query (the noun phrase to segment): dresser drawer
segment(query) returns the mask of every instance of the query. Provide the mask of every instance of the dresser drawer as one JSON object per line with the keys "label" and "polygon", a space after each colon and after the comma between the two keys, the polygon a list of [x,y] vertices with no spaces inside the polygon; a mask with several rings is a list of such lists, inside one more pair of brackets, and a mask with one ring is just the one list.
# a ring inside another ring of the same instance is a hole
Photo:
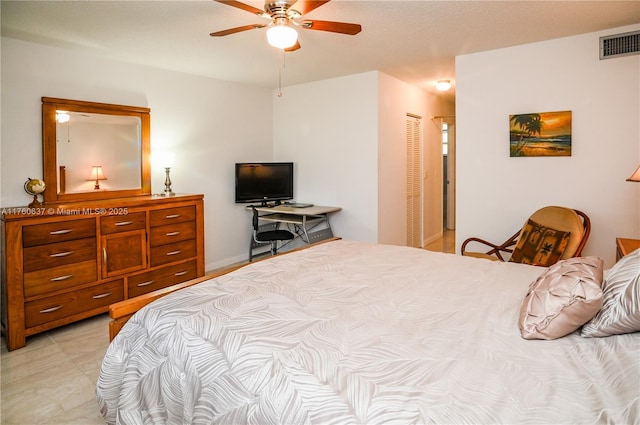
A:
{"label": "dresser drawer", "polygon": [[146,229],[146,213],[142,212],[138,212],[125,215],[108,216],[100,218],[100,223],[101,233],[104,235],[124,232],[136,230]]}
{"label": "dresser drawer", "polygon": [[186,206],[182,207],[177,207],[150,211],[150,227],[162,226],[170,224],[188,221],[194,221],[196,216],[196,210],[195,206]]}
{"label": "dresser drawer", "polygon": [[96,238],[87,238],[76,240],[35,246],[24,249],[23,267],[24,273],[75,263],[91,260],[96,260],[97,256]]}
{"label": "dresser drawer", "polygon": [[163,245],[166,244],[196,238],[196,228],[195,221],[185,222],[156,227],[152,227],[150,231],[151,236],[150,239],[151,246]]}
{"label": "dresser drawer", "polygon": [[113,303],[123,300],[124,284],[122,278],[115,281],[80,290],[73,291],[63,294],[25,303],[25,319],[27,328],[35,326],[69,316],[102,307],[106,307]]}
{"label": "dresser drawer", "polygon": [[29,297],[46,294],[75,286],[80,284],[92,282],[97,280],[97,263],[95,259],[93,260],[77,263],[25,273],[24,278],[24,296]]}
{"label": "dresser drawer", "polygon": [[79,239],[91,237],[95,237],[96,233],[96,224],[95,219],[80,219],[76,220],[71,220],[49,223],[26,226],[23,227],[23,246],[27,247],[39,245]]}
{"label": "dresser drawer", "polygon": [[182,264],[167,266],[157,270],[129,277],[128,282],[128,298],[134,297],[172,285],[186,281],[197,277],[197,265],[195,261],[191,261]]}
{"label": "dresser drawer", "polygon": [[186,259],[196,256],[197,252],[196,245],[196,239],[178,242],[166,245],[157,246],[151,248],[151,267]]}

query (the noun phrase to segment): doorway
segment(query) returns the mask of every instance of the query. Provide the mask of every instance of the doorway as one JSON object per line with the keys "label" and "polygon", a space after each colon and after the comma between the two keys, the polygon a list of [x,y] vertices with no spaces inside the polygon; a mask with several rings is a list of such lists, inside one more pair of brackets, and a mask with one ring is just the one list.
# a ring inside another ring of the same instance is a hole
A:
{"label": "doorway", "polygon": [[441,122],[442,140],[443,170],[443,231],[455,231],[455,116],[443,117]]}

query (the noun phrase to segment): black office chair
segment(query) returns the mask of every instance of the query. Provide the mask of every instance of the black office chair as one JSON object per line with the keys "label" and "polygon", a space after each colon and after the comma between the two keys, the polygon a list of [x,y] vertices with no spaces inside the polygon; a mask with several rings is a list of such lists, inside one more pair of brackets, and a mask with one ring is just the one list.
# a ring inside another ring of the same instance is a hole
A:
{"label": "black office chair", "polygon": [[255,207],[252,206],[253,214],[253,238],[256,243],[270,243],[271,247],[271,254],[273,255],[277,254],[278,246],[278,241],[292,240],[295,236],[293,233],[287,230],[278,229],[272,230],[266,230],[260,231],[259,224],[259,217],[258,212]]}

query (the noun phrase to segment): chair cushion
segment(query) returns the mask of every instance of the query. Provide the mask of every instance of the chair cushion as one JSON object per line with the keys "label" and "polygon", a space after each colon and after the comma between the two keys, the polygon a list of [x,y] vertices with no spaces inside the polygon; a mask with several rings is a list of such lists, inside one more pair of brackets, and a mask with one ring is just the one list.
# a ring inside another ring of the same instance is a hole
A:
{"label": "chair cushion", "polygon": [[519,325],[522,337],[526,339],[556,339],[573,332],[593,317],[603,305],[603,294],[601,288],[603,273],[603,261],[596,257],[579,257],[566,260],[562,260],[552,266],[535,280],[530,286],[520,310]]}
{"label": "chair cushion", "polygon": [[521,235],[509,261],[546,267],[555,264],[562,256],[567,246],[570,236],[570,232],[558,230],[544,226],[530,219],[529,219],[523,228]]}
{"label": "chair cushion", "polygon": [[271,230],[267,231],[260,232],[256,234],[256,240],[263,242],[275,241],[280,240],[290,240],[294,238],[294,235],[290,232],[286,230]]}
{"label": "chair cushion", "polygon": [[530,219],[546,227],[571,233],[565,250],[560,259],[566,259],[576,256],[576,252],[585,234],[585,227],[582,219],[573,209],[559,206],[547,206],[538,210],[531,215]]}
{"label": "chair cushion", "polygon": [[627,255],[615,264],[607,273],[603,284],[604,304],[601,310],[582,328],[581,337],[599,337],[640,331],[640,248]]}

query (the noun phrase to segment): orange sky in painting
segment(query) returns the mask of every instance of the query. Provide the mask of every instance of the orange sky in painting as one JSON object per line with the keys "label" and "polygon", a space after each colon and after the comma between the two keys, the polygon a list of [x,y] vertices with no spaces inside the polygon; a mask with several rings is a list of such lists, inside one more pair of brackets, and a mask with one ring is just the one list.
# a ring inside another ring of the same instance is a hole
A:
{"label": "orange sky in painting", "polygon": [[[559,111],[557,112],[548,112],[538,113],[543,121],[542,136],[548,136],[567,135],[571,134],[571,111]],[[520,130],[519,127],[515,127],[511,121],[510,123],[510,130]]]}
{"label": "orange sky in painting", "polygon": [[544,124],[542,130],[542,134],[547,136],[562,135],[566,135],[571,134],[571,115],[569,111],[564,111],[560,112],[539,113]]}

